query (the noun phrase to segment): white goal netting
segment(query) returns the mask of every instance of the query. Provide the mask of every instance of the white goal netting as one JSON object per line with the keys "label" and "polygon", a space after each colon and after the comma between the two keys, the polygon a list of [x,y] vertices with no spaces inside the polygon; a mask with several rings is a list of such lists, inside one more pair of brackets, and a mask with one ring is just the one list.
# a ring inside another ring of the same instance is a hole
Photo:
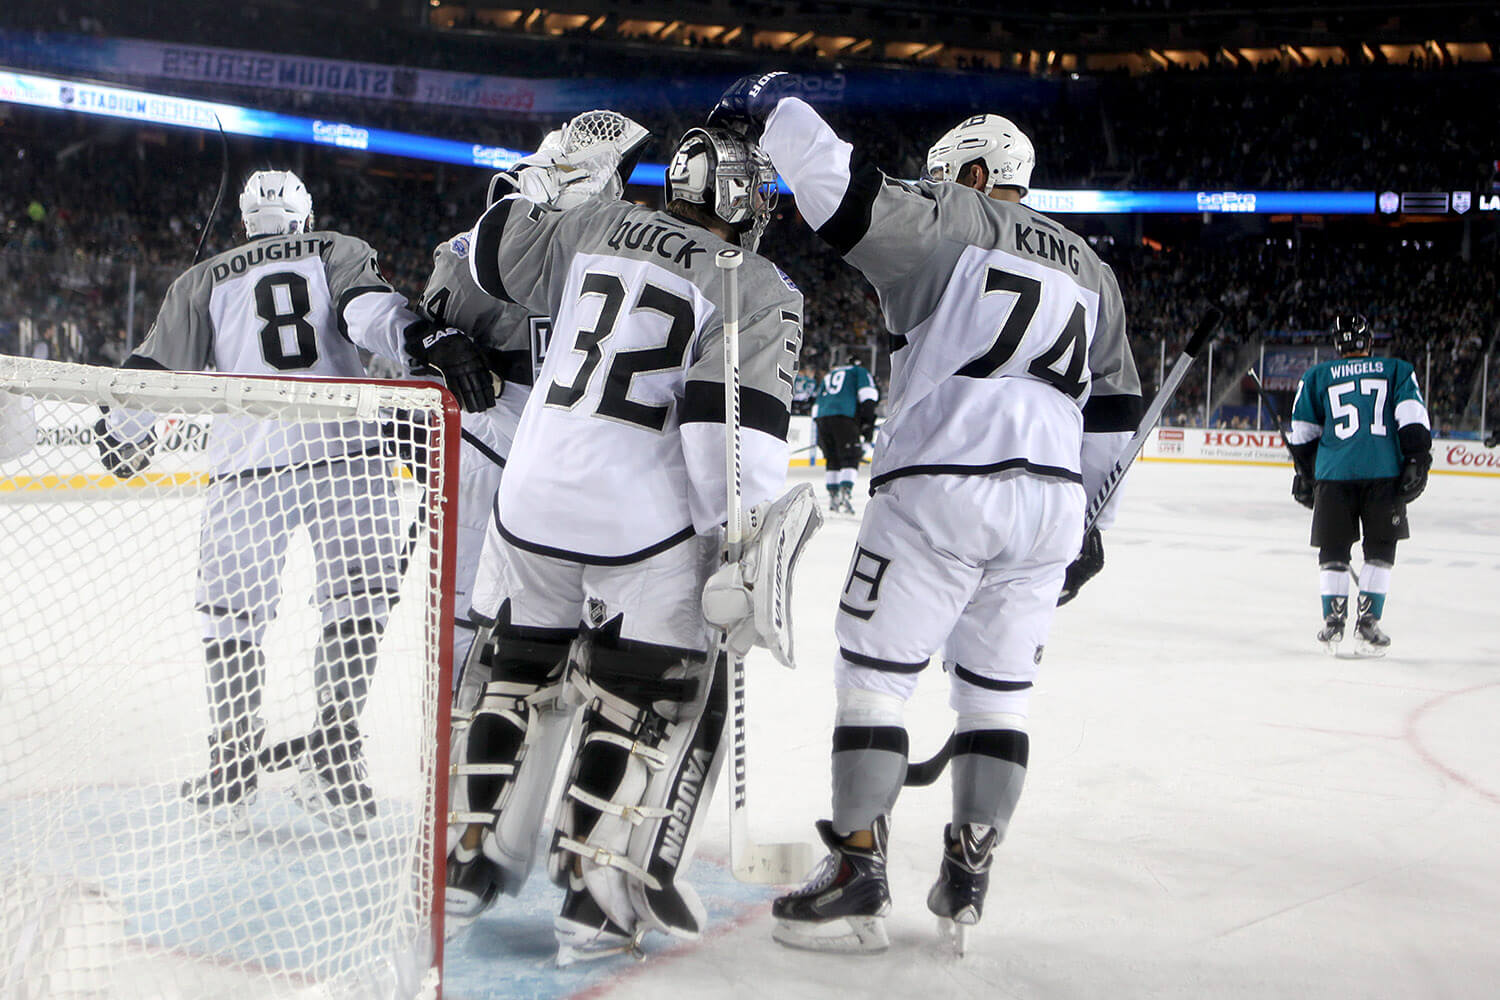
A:
{"label": "white goal netting", "polygon": [[383,998],[433,995],[440,952],[442,818],[451,635],[451,484],[445,455],[456,455],[457,415],[434,387],[112,370],[0,356],[0,998]]}

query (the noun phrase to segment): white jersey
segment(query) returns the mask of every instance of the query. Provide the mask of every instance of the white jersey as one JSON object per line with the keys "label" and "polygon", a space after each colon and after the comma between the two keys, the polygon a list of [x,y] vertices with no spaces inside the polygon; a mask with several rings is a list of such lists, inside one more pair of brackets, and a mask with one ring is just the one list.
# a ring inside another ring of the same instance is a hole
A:
{"label": "white jersey", "polygon": [[[632,563],[722,525],[726,517],[722,281],[713,256],[729,245],[707,231],[661,212],[602,198],[566,212],[549,211],[517,197],[494,205],[474,228],[472,262],[479,288],[554,317],[553,340],[517,431],[498,499],[498,527],[506,542],[539,554],[603,565]],[[779,495],[787,472],[791,388],[801,336],[802,296],[768,260],[748,252],[740,269],[743,492],[746,507]]]}
{"label": "white jersey", "polygon": [[[147,338],[126,363],[128,367],[301,377],[365,378],[360,347],[407,367],[403,336],[415,324],[424,324],[380,272],[376,252],[361,240],[334,232],[315,232],[261,237],[192,266],[171,285]],[[258,419],[221,417],[215,421],[208,446],[214,475],[314,462],[344,454],[348,441],[362,438],[365,449],[372,434],[343,434],[342,424],[284,425]],[[110,413],[111,430],[129,423],[129,416]]]}
{"label": "white jersey", "polygon": [[[819,234],[865,274],[877,292],[892,339],[892,372],[886,418],[875,450],[872,487],[909,475],[984,474],[1014,469],[1083,483],[1091,492],[1108,471],[1140,412],[1140,384],[1126,336],[1121,294],[1112,272],[1082,238],[1030,209],[953,183],[897,182],[866,163],[804,101],[787,97],[769,117],[761,144],[797,198],[799,210]],[[1108,447],[1089,449],[1084,443],[1085,430],[1109,436]]]}

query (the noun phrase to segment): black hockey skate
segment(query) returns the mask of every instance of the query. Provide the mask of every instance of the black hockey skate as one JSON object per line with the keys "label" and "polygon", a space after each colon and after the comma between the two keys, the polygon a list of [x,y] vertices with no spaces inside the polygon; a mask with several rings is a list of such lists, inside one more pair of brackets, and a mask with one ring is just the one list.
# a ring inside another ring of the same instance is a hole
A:
{"label": "black hockey skate", "polygon": [[883,921],[891,906],[886,867],[886,854],[889,836],[889,818],[882,816],[873,825],[874,841],[873,848],[850,848],[834,830],[831,821],[821,820],[815,824],[820,837],[830,851],[803,888],[774,900],[772,911],[777,920],[772,939],[787,946],[814,951],[883,953],[889,946],[889,938]]}
{"label": "black hockey skate", "polygon": [[558,946],[556,964],[561,968],[583,961],[591,961],[627,953],[639,960],[645,957],[641,949],[641,942],[648,928],[642,925],[633,933],[619,926],[607,916],[579,877],[572,875],[559,915],[554,919],[554,931]]}
{"label": "black hockey skate", "polygon": [[245,832],[249,828],[248,807],[255,800],[258,787],[258,754],[264,738],[265,726],[260,720],[242,721],[209,735],[210,759],[208,773],[182,783],[180,793],[216,826],[225,826],[236,832]]}
{"label": "black hockey skate", "polygon": [[966,928],[978,924],[981,917],[993,858],[993,850],[999,838],[994,827],[966,823],[960,827],[956,837],[950,823],[944,830],[944,849],[938,878],[929,893],[927,900],[928,909],[939,918],[939,932],[960,957],[966,949]]}
{"label": "black hockey skate", "polygon": [[322,709],[318,729],[309,737],[306,752],[298,758],[299,778],[292,790],[293,797],[315,818],[336,830],[347,830],[360,839],[368,835],[364,825],[377,814],[373,793],[368,784],[367,767],[362,748],[362,739],[355,720],[342,718],[337,706],[327,705]]}
{"label": "black hockey skate", "polygon": [[1340,615],[1329,615],[1325,620],[1324,626],[1317,634],[1317,641],[1331,654],[1337,654],[1339,644],[1343,641],[1345,634],[1345,618]]}
{"label": "black hockey skate", "polygon": [[1384,656],[1391,642],[1390,638],[1381,630],[1378,619],[1368,613],[1358,616],[1355,626],[1355,637],[1359,640],[1358,655],[1372,657]]}
{"label": "black hockey skate", "polygon": [[480,849],[468,849],[460,845],[449,854],[446,863],[445,914],[444,927],[446,939],[455,939],[462,936],[503,891],[505,878],[504,870],[484,855]]}

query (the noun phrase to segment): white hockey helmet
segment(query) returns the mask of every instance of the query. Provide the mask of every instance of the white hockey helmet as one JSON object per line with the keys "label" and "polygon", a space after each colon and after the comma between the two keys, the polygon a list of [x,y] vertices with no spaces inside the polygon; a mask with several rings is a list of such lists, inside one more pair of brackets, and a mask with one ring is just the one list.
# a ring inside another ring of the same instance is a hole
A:
{"label": "white hockey helmet", "polygon": [[303,182],[292,171],[274,170],[260,170],[249,175],[239,199],[239,207],[246,234],[251,237],[306,232],[312,228],[312,200]]}
{"label": "white hockey helmet", "polygon": [[677,199],[702,206],[737,232],[740,247],[753,251],[757,246],[778,199],[777,175],[769,156],[757,145],[726,128],[693,128],[685,133],[671,159],[666,175],[668,203]]}
{"label": "white hockey helmet", "polygon": [[984,164],[988,176],[982,193],[988,194],[996,186],[1016,187],[1024,195],[1029,188],[1032,170],[1035,164],[1035,152],[1032,142],[1014,123],[998,115],[982,114],[967,119],[937,140],[927,154],[926,178],[937,181],[956,181],[966,165],[977,160]]}

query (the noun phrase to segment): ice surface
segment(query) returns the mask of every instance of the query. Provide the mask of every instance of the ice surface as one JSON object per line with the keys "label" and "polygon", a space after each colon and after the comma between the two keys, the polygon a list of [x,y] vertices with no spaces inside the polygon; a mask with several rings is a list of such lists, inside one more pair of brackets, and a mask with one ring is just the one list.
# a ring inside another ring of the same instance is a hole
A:
{"label": "ice surface", "polygon": [[[1028,784],[1008,839],[999,849],[987,911],[961,961],[943,955],[925,902],[950,804],[946,782],[903,794],[893,821],[891,951],[873,958],[814,955],[787,950],[770,941],[769,891],[734,884],[720,869],[729,847],[723,797],[715,798],[695,877],[716,920],[701,942],[672,944],[657,936],[645,963],[620,958],[583,971],[547,968],[554,890],[538,877],[522,901],[506,900],[447,961],[449,1000],[508,997],[715,998],[1265,998],[1488,998],[1500,994],[1500,740],[1494,725],[1500,717],[1500,480],[1437,475],[1412,510],[1413,540],[1401,544],[1383,624],[1394,643],[1383,660],[1330,659],[1312,640],[1320,621],[1315,553],[1306,543],[1309,515],[1289,498],[1290,470],[1144,463],[1132,475],[1120,524],[1105,535],[1106,568],[1056,620],[1032,703],[1032,755]],[[834,517],[812,544],[796,585],[797,672],[785,671],[759,650],[750,662],[751,801],[753,833],[759,840],[812,839],[812,820],[828,814],[834,608],[858,525],[854,519]],[[906,715],[915,757],[935,751],[952,725],[944,677],[930,667]]]}

